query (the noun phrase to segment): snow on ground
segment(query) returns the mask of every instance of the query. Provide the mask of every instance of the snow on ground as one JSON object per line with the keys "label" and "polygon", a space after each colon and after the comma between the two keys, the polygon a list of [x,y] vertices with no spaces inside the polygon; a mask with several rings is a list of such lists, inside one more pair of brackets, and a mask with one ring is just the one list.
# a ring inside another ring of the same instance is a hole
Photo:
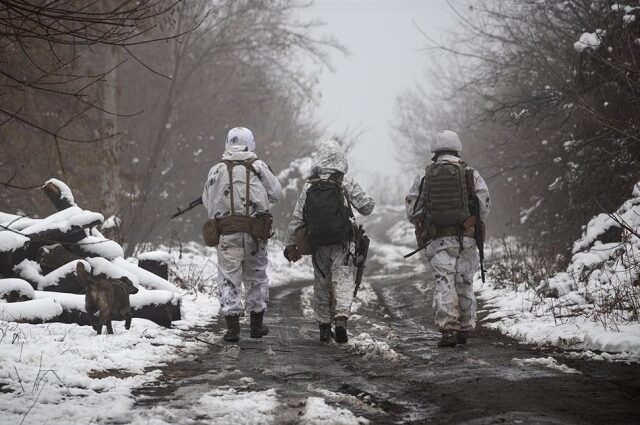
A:
{"label": "snow on ground", "polygon": [[619,324],[616,332],[607,328],[601,323],[586,317],[578,317],[557,319],[540,305],[540,296],[533,290],[522,286],[515,291],[510,288],[496,288],[490,280],[484,285],[476,279],[476,293],[491,313],[484,319],[482,325],[488,328],[498,330],[503,333],[524,342],[545,345],[551,345],[568,349],[612,352],[623,354],[617,358],[623,360],[635,359],[640,360],[640,324]]}
{"label": "snow on ground", "polygon": [[309,397],[306,402],[305,410],[301,420],[301,424],[310,425],[352,425],[369,424],[368,420],[362,417],[356,417],[353,413],[346,409],[331,406],[326,404],[325,400],[319,397]]}
{"label": "snow on ground", "polygon": [[[157,378],[160,372],[153,369],[172,359],[184,358],[205,345],[187,339],[185,330],[207,323],[218,314],[219,305],[217,300],[205,294],[197,296],[184,295],[182,302],[183,320],[174,323],[174,329],[166,329],[144,319],[133,319],[131,329],[126,331],[122,322],[114,322],[114,335],[97,335],[91,327],[57,323],[34,325],[0,321],[0,410],[3,423],[40,424],[44,423],[71,424],[99,422],[110,419],[128,422],[127,414],[134,402],[131,393],[132,389]],[[55,303],[53,299],[46,298],[33,301]]]}
{"label": "snow on ground", "polygon": [[[640,232],[640,191],[637,184],[632,196],[612,215],[601,214],[593,218],[585,227],[582,237],[574,243],[572,260],[567,269],[539,282],[528,281],[520,284],[489,278],[484,285],[476,279],[476,290],[490,312],[485,319],[484,326],[495,329],[522,341],[584,351],[614,353],[605,355],[585,356],[605,360],[640,361],[640,323],[637,316],[640,311],[640,238],[634,235]],[[497,259],[508,262],[509,258]]]}
{"label": "snow on ground", "polygon": [[231,388],[229,389],[215,389],[204,395],[200,399],[198,403],[194,408],[201,414],[215,422],[212,423],[239,424],[265,424],[273,422],[272,412],[278,407],[278,403],[275,390],[271,389],[263,391],[251,392],[240,392],[235,389]]}
{"label": "snow on ground", "polygon": [[558,363],[553,357],[547,357],[545,358],[537,358],[521,359],[515,358],[511,361],[515,364],[522,367],[533,366],[538,366],[546,368],[568,374],[582,374],[577,370],[569,367],[563,364]]}
{"label": "snow on ground", "polygon": [[358,335],[349,337],[349,341],[345,346],[346,350],[352,352],[362,355],[365,360],[376,358],[381,358],[390,361],[398,361],[404,358],[403,356],[392,349],[386,341],[377,340],[367,333],[361,333]]}

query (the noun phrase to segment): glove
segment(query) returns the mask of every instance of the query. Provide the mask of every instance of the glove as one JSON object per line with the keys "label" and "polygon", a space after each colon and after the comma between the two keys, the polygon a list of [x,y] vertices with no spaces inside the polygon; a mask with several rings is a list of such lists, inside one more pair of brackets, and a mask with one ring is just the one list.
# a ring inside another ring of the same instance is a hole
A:
{"label": "glove", "polygon": [[302,258],[295,245],[290,245],[286,246],[283,253],[286,259],[291,262],[296,262]]}

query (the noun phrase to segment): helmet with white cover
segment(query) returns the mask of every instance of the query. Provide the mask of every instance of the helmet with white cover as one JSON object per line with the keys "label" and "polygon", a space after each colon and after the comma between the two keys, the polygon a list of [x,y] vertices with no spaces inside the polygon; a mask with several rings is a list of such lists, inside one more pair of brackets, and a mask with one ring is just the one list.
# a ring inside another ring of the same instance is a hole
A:
{"label": "helmet with white cover", "polygon": [[443,151],[452,151],[460,153],[462,150],[462,145],[460,140],[458,134],[450,130],[441,130],[436,134],[435,139],[431,147],[431,151],[435,153]]}

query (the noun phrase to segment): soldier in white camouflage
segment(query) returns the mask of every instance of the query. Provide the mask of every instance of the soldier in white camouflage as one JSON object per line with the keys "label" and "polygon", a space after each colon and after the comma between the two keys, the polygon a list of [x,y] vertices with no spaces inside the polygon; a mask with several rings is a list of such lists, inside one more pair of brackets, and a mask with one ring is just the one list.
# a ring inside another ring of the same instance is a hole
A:
{"label": "soldier in white camouflage", "polygon": [[[221,219],[231,216],[233,211],[252,217],[269,212],[271,204],[279,202],[282,195],[281,185],[266,163],[257,159],[255,152],[255,140],[251,131],[243,127],[230,129],[226,140],[224,153],[221,162],[212,167],[205,184],[202,198],[210,219]],[[239,340],[239,317],[244,314],[245,309],[250,312],[252,338],[260,338],[268,333],[268,327],[262,322],[269,298],[269,283],[267,275],[267,240],[258,240],[246,231],[228,234],[221,234],[217,248],[218,268],[217,282],[220,296],[221,311],[227,322],[226,342],[235,342]],[[229,170],[227,163],[235,163],[240,164]],[[243,306],[242,293],[243,282],[246,294]],[[230,173],[234,184],[230,184]]]}
{"label": "soldier in white camouflage", "polygon": [[[458,135],[452,131],[447,130],[437,133],[431,148],[433,155],[433,164],[428,166],[425,175],[417,176],[406,198],[406,210],[409,221],[417,227],[418,245],[425,247],[425,255],[430,262],[435,283],[433,302],[434,320],[442,334],[442,339],[438,342],[438,347],[453,347],[467,342],[468,333],[474,329],[476,324],[476,301],[473,289],[473,277],[480,267],[476,241],[474,237],[477,224],[473,212],[465,209],[465,202],[457,202],[462,192],[470,200],[477,199],[477,216],[483,224],[490,210],[490,199],[488,187],[478,172],[467,165],[460,158],[462,146]],[[429,176],[436,170],[446,170],[446,178],[430,180]],[[450,177],[457,171],[467,175],[467,181]],[[441,225],[435,223],[457,216],[461,217],[452,222]],[[464,211],[456,211],[460,207]]]}
{"label": "soldier in white camouflage", "polygon": [[[370,215],[373,211],[376,202],[347,174],[348,168],[347,158],[337,141],[330,140],[323,142],[313,157],[312,176],[304,186],[296,204],[286,235],[285,243],[286,247],[284,255],[289,261],[297,261],[301,257],[296,246],[295,232],[302,226],[311,226],[310,217],[319,216],[326,221],[319,224],[321,236],[327,236],[335,226],[340,227],[344,217],[333,217],[331,207],[326,215],[324,211],[309,211],[313,206],[308,202],[316,186],[334,187],[342,194],[338,196],[344,211],[351,211],[351,205],[362,215]],[[313,252],[314,277],[314,310],[316,319],[319,324],[321,341],[329,341],[332,335],[331,324],[335,322],[335,340],[339,343],[347,343],[347,320],[350,314],[354,288],[354,265],[355,245],[351,235],[329,244],[320,242]],[[351,217],[346,217],[345,228],[352,229],[355,222],[352,213],[343,212]],[[327,205],[318,204],[319,209],[325,209]]]}

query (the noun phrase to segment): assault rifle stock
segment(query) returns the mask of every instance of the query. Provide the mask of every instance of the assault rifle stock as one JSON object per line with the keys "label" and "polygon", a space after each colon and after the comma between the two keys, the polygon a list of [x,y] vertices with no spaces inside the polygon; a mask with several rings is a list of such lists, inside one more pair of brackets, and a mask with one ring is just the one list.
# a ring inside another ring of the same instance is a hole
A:
{"label": "assault rifle stock", "polygon": [[177,208],[178,211],[172,215],[171,216],[170,218],[173,219],[193,209],[198,206],[203,204],[203,201],[201,196],[190,203],[187,207],[183,209]]}
{"label": "assault rifle stock", "polygon": [[364,227],[360,224],[355,231],[355,241],[356,251],[354,260],[354,264],[357,268],[355,280],[355,286],[353,296],[355,298],[362,280],[366,261],[368,256],[368,251],[370,243],[369,237],[365,235]]}
{"label": "assault rifle stock", "polygon": [[467,185],[470,191],[469,197],[471,202],[472,212],[474,218],[475,216],[474,231],[474,236],[479,253],[481,278],[482,282],[485,283],[484,254],[484,248],[485,228],[480,216],[480,203],[475,190],[475,184],[473,172],[472,170],[467,170],[465,174]]}

